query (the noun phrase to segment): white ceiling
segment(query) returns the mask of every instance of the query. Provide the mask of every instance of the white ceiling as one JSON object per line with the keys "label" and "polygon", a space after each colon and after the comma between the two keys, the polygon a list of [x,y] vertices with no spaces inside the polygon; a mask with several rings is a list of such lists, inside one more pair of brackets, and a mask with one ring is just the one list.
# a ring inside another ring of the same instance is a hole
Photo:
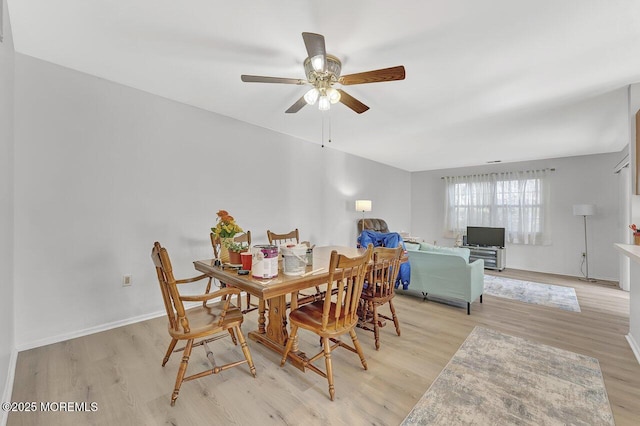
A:
{"label": "white ceiling", "polygon": [[241,83],[240,74],[304,78],[302,63],[307,53],[300,33],[313,32],[325,35],[327,52],[342,59],[343,75],[404,64],[406,80],[343,87],[345,91],[372,108],[360,116],[340,103],[331,107],[331,147],[410,171],[428,170],[482,164],[496,159],[505,162],[619,151],[629,140],[627,85],[640,81],[640,0],[409,0],[392,2],[375,0],[271,0],[179,0],[8,0],[15,51],[319,144],[322,137],[322,113],[310,105],[293,115],[283,112],[306,91],[301,85]]}

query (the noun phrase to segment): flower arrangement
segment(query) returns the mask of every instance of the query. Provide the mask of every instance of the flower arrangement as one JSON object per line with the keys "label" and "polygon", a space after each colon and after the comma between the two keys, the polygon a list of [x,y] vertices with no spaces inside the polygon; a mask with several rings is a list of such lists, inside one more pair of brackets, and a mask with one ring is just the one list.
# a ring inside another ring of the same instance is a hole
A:
{"label": "flower arrangement", "polygon": [[640,236],[640,231],[635,224],[631,224],[633,225],[629,225],[629,227],[633,232],[634,236]]}
{"label": "flower arrangement", "polygon": [[217,213],[217,222],[215,226],[210,229],[216,237],[223,238],[229,238],[233,236],[238,233],[243,232],[242,228],[236,223],[234,218],[228,212],[224,210],[219,210]]}

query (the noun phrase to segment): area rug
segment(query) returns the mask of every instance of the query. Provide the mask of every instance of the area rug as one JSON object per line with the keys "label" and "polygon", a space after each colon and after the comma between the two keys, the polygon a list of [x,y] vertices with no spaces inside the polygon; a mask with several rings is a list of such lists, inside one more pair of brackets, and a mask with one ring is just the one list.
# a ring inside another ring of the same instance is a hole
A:
{"label": "area rug", "polygon": [[599,364],[597,359],[519,338],[477,326],[471,333],[441,373],[403,421],[402,425],[612,425],[614,421]]}
{"label": "area rug", "polygon": [[561,286],[551,285],[502,277],[491,275],[484,275],[484,294],[511,299],[527,303],[535,304],[559,308],[567,311],[580,312],[580,308],[574,288]]}

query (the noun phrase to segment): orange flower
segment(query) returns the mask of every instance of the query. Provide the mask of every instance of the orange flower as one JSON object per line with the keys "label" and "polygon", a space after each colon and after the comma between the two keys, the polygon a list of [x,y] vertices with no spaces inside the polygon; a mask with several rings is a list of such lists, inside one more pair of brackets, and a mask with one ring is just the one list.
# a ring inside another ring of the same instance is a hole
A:
{"label": "orange flower", "polygon": [[241,227],[236,224],[234,216],[229,215],[228,211],[222,210],[217,211],[217,222],[215,226],[211,228],[212,232],[218,237],[225,238],[232,237],[236,234],[243,231]]}

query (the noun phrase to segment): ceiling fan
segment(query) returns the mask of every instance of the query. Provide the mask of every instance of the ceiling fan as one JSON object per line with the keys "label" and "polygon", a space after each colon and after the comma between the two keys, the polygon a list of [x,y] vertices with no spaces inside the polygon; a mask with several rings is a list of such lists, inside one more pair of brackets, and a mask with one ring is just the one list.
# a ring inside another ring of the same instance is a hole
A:
{"label": "ceiling fan", "polygon": [[319,34],[303,32],[302,36],[309,56],[304,60],[304,68],[307,79],[284,78],[248,75],[241,75],[242,82],[292,84],[313,86],[301,98],[284,112],[289,113],[296,113],[307,104],[314,105],[317,101],[320,111],[330,110],[330,105],[340,102],[359,114],[367,111],[369,107],[339,88],[332,87],[337,84],[342,86],[360,84],[400,80],[405,79],[405,72],[404,65],[341,76],[341,61],[336,57],[326,53],[324,36]]}

